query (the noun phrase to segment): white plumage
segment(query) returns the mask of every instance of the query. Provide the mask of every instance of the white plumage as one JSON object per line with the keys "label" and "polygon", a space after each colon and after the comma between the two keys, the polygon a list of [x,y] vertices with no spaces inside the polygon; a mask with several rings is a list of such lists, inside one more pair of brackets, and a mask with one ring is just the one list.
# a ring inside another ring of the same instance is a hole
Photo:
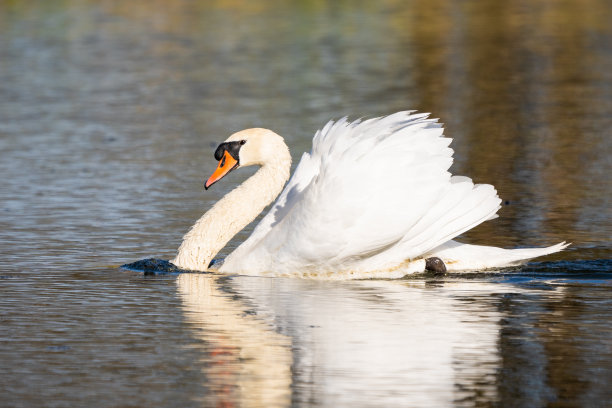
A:
{"label": "white plumage", "polygon": [[[451,139],[444,137],[442,126],[426,114],[400,112],[389,116],[351,122],[345,118],[330,122],[314,136],[311,153],[304,153],[293,175],[267,214],[256,227],[250,237],[228,256],[219,271],[263,275],[316,276],[334,278],[357,277],[399,277],[412,272],[424,270],[424,257],[439,256],[450,270],[477,269],[508,266],[563,249],[567,245],[561,244],[547,248],[510,250],[461,244],[451,239],[489,219],[495,218],[501,202],[494,187],[488,184],[474,185],[469,178],[451,175],[448,170],[452,163]],[[232,236],[250,222],[281,190],[290,166],[290,157],[281,137],[266,129],[250,129],[232,135],[225,143],[243,141],[238,154],[239,167],[251,164],[261,165],[260,171],[216,204],[187,235],[173,264],[190,269],[205,269],[212,258]],[[223,224],[227,225],[232,234],[228,239],[226,230]],[[211,230],[212,218],[216,226]]]}

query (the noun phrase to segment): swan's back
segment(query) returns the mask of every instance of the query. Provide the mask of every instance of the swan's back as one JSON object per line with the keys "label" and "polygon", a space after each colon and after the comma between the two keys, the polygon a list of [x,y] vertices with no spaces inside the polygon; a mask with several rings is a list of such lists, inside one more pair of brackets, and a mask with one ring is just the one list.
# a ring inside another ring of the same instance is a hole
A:
{"label": "swan's back", "polygon": [[311,153],[304,153],[293,175],[276,201],[249,238],[227,258],[222,270],[235,272],[289,274],[337,273],[342,272],[359,273],[388,270],[422,255],[484,221],[495,217],[501,201],[492,185],[474,185],[468,177],[451,176],[448,170],[452,163],[451,139],[443,137],[442,125],[422,114],[400,112],[389,116],[351,122],[344,118],[335,122],[331,121],[314,136]]}

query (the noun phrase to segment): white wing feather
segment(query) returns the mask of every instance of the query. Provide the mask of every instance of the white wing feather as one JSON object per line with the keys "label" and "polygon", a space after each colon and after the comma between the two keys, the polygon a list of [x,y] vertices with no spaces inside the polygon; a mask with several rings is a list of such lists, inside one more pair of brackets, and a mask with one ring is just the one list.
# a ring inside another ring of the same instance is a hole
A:
{"label": "white wing feather", "polygon": [[389,116],[350,123],[346,118],[330,122],[314,136],[312,151],[303,155],[292,177],[268,213],[259,223],[250,237],[228,257],[223,269],[233,271],[291,273],[298,271],[370,271],[391,268],[409,260],[417,258],[482,222],[495,217],[501,201],[492,185],[474,185],[469,178],[453,176],[447,171],[452,163],[451,139],[443,137],[442,125],[424,113],[400,112]]}

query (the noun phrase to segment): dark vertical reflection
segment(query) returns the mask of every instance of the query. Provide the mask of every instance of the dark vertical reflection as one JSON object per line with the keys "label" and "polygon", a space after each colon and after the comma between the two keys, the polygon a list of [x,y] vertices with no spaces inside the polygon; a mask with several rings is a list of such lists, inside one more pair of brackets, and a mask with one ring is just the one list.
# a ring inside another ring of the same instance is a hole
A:
{"label": "dark vertical reflection", "polygon": [[452,80],[449,74],[451,54],[454,43],[452,36],[453,29],[456,25],[456,16],[451,12],[452,4],[443,0],[437,0],[429,3],[423,2],[415,2],[410,22],[410,26],[413,33],[412,40],[413,44],[410,50],[415,60],[413,68],[415,72],[414,79],[416,83],[415,92],[418,96],[416,108],[429,112],[434,112],[444,118],[448,104],[446,100],[448,89]]}
{"label": "dark vertical reflection", "polygon": [[499,400],[502,406],[516,407],[533,406],[546,406],[547,402],[555,399],[555,390],[550,387],[546,377],[548,363],[544,348],[533,329],[538,320],[538,316],[542,311],[537,301],[533,296],[516,293],[507,293],[499,297],[498,308],[504,316],[500,323],[500,331],[499,346],[501,362],[498,374]]}
{"label": "dark vertical reflection", "polygon": [[610,318],[609,308],[603,306],[607,303],[605,291],[592,286],[578,285],[556,288],[549,287],[546,296],[525,294],[504,295],[499,304],[499,309],[505,316],[501,323],[500,352],[503,361],[499,373],[499,395],[505,406],[582,406],[603,403],[610,400],[612,393],[607,385],[612,379],[612,369],[608,363],[612,357],[612,351],[607,341],[603,342],[592,334],[599,332]]}
{"label": "dark vertical reflection", "polygon": [[[602,13],[595,7],[568,3],[562,13],[551,6],[544,15],[543,32],[547,37],[557,39],[557,44],[548,48],[547,53],[550,63],[548,72],[549,80],[542,83],[551,99],[543,106],[543,114],[550,126],[550,136],[545,138],[545,147],[550,153],[550,162],[542,171],[542,183],[547,186],[545,199],[550,209],[544,214],[546,229],[571,230],[578,224],[585,196],[592,197],[600,211],[612,215],[609,203],[602,203],[598,183],[588,182],[588,169],[595,164],[606,166],[608,171],[612,169],[609,157],[611,143],[604,141],[594,128],[592,118],[599,118],[605,115],[602,106],[610,117],[611,102],[599,99],[597,94],[601,86],[612,79],[612,44],[608,43],[602,53],[594,53],[595,41],[612,14]],[[560,119],[570,112],[577,120],[568,121]],[[609,126],[612,122],[608,119],[600,125]],[[608,98],[610,89],[608,85]]]}
{"label": "dark vertical reflection", "polygon": [[[457,4],[452,2],[439,1],[432,5],[416,1],[412,10],[411,35],[403,37],[414,58],[413,69],[418,108],[439,113],[446,125],[448,135],[455,138],[456,161],[454,168],[457,173],[470,175],[475,181],[494,184],[507,205],[500,211],[501,219],[482,225],[466,234],[468,241],[486,238],[495,245],[509,245],[529,242],[542,245],[561,232],[572,240],[604,238],[611,231],[609,199],[611,184],[603,174],[611,169],[608,157],[612,147],[603,130],[610,128],[610,48],[612,43],[608,24],[611,6],[599,1],[583,3],[519,2],[481,1]],[[584,217],[586,212],[603,222],[587,233],[584,228]],[[597,191],[603,183],[604,195]]]}

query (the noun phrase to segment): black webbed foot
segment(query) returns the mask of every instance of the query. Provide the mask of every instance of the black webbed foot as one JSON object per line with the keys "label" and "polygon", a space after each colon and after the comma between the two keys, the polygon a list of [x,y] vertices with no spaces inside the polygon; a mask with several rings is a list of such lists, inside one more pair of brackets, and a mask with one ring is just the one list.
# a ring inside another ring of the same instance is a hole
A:
{"label": "black webbed foot", "polygon": [[444,263],[440,258],[436,257],[425,258],[426,265],[425,263],[425,270],[428,271],[438,274],[441,274],[446,273],[447,269]]}

